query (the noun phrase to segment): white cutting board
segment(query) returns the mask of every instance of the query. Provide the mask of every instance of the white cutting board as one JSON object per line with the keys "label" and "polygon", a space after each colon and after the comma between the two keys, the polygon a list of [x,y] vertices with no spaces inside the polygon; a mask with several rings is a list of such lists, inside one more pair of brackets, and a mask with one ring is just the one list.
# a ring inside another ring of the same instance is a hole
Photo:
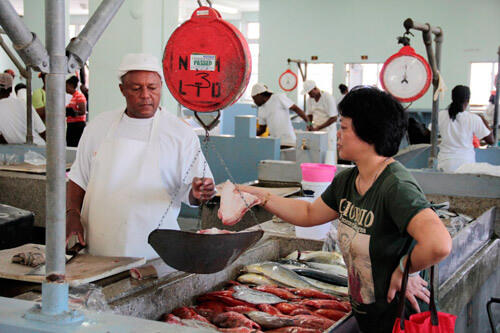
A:
{"label": "white cutting board", "polygon": [[[66,281],[72,287],[102,279],[122,272],[134,267],[144,264],[146,260],[144,258],[124,257],[112,257],[96,256],[85,254],[77,254],[66,266]],[[25,275],[34,268],[16,263],[12,263],[12,257],[16,254],[22,252],[45,252],[45,245],[26,244],[19,247],[0,251],[0,278],[10,279],[31,282],[36,282],[41,283],[45,281],[45,275]]]}

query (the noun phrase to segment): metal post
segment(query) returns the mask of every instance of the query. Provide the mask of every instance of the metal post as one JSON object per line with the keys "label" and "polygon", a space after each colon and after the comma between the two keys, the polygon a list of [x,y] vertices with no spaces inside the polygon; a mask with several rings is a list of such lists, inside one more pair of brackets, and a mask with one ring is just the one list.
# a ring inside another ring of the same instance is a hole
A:
{"label": "metal post", "polygon": [[33,125],[32,114],[33,116],[32,109],[32,97],[31,92],[32,88],[31,83],[32,83],[31,79],[32,73],[31,69],[28,65],[26,72],[27,70],[27,74],[26,95],[27,99],[26,100],[27,123],[27,125],[26,144],[33,144]]}
{"label": "metal post", "polygon": [[[307,61],[291,59],[288,59],[287,61],[288,63],[293,62],[297,64],[298,68],[302,78],[303,82],[306,81],[307,77]],[[303,97],[303,103],[304,103],[303,107],[303,111],[306,112],[306,103],[307,95],[306,93]],[[304,64],[304,70],[303,72],[301,65]]]}
{"label": "metal post", "polygon": [[14,48],[23,60],[25,64],[45,72],[49,71],[49,59],[48,54],[41,42],[34,33],[30,32],[9,1],[0,1],[0,19],[1,25],[13,43]]}
{"label": "metal post", "polygon": [[68,45],[67,50],[69,52],[68,67],[68,71],[71,72],[77,70],[83,66],[90,55],[93,47],[125,0],[103,0],[99,6],[87,23],[76,39],[74,40]]}
{"label": "metal post", "polygon": [[500,89],[500,47],[499,45],[498,53],[497,74],[495,85],[496,86],[495,105],[494,114],[493,125],[493,129],[492,127],[494,142],[494,146],[498,146],[498,135],[499,115],[499,111]]}
{"label": "metal post", "polygon": [[[405,20],[403,24],[407,31],[414,29],[422,31],[423,40],[426,47],[427,56],[433,73],[433,95],[437,90],[439,82],[439,72],[441,64],[441,47],[443,39],[443,33],[441,28],[432,26],[429,24],[424,24],[416,22],[409,18]],[[437,169],[437,150],[438,133],[439,129],[438,125],[439,99],[433,100],[431,119],[432,124],[431,139],[431,148],[428,163],[428,167],[432,169]],[[435,55],[432,46],[432,34],[435,34]]]}

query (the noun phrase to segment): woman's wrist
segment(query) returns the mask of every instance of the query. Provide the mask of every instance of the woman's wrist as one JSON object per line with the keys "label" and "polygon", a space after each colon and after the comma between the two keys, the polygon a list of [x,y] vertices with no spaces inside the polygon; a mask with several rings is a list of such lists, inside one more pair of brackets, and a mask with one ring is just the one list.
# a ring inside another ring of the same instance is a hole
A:
{"label": "woman's wrist", "polygon": [[262,201],[261,205],[259,206],[263,207],[267,204],[271,196],[271,193],[269,192],[268,191],[265,197]]}
{"label": "woman's wrist", "polygon": [[[399,269],[402,274],[404,274],[405,266],[403,262],[407,255],[403,255],[405,256],[401,257],[399,264]],[[420,271],[416,271],[418,272],[410,273],[409,274],[410,277],[414,277],[420,274]]]}

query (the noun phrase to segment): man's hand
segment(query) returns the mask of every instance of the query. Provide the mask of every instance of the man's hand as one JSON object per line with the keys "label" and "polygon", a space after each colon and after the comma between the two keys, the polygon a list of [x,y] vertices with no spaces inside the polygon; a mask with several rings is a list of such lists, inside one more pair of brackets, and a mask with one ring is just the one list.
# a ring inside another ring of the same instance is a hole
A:
{"label": "man's hand", "polygon": [[66,213],[66,247],[71,236],[76,235],[78,238],[79,243],[83,246],[87,246],[84,240],[84,230],[80,220],[80,212],[76,209],[69,209]]}
{"label": "man's hand", "polygon": [[[410,302],[410,303],[417,312],[420,313],[420,309],[417,302],[416,297],[422,300],[429,305],[430,297],[430,291],[425,287],[429,284],[419,276],[414,277],[409,277],[406,292],[406,297]],[[387,297],[387,302],[390,303],[394,299],[396,292],[400,291],[402,282],[403,275],[398,265],[392,275],[389,289]]]}
{"label": "man's hand", "polygon": [[[210,200],[216,193],[215,186],[214,182],[212,178],[203,178],[194,177],[192,182],[192,186],[191,195],[196,201],[201,202],[205,202]],[[191,199],[191,203],[195,203]]]}

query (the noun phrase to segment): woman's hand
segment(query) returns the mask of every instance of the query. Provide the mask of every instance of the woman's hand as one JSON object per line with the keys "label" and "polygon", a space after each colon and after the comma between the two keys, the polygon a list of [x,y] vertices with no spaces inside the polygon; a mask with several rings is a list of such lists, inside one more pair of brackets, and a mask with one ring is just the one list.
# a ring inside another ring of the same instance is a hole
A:
{"label": "woman's hand", "polygon": [[[419,276],[414,277],[409,277],[406,292],[406,297],[415,310],[420,314],[420,309],[417,302],[416,297],[422,300],[429,305],[430,297],[430,291],[425,287],[429,284]],[[400,291],[402,282],[403,275],[400,270],[398,265],[392,275],[391,281],[387,297],[387,302],[390,303],[394,299],[396,292]]]}

